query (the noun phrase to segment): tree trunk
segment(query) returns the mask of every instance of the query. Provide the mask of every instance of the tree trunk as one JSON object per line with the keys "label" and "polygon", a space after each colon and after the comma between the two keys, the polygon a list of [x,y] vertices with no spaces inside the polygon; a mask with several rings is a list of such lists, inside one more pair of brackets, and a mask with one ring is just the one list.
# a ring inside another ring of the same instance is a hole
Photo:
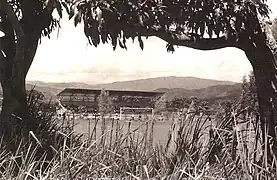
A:
{"label": "tree trunk", "polygon": [[36,52],[40,35],[40,31],[28,31],[27,26],[22,26],[15,15],[13,11],[7,2],[1,0],[1,16],[3,20],[3,28],[5,33],[5,37],[0,40],[2,40],[1,44],[2,44],[1,48],[5,53],[5,55],[1,53],[1,67],[0,79],[3,91],[3,95],[2,110],[0,115],[1,125],[1,130],[4,134],[4,137],[7,137],[7,141],[8,140],[15,135],[20,135],[17,133],[23,133],[22,129],[27,130],[24,132],[28,132],[28,130],[32,130],[32,123],[30,118],[28,118],[28,110],[26,88],[25,82],[26,76],[31,65]]}
{"label": "tree trunk", "polygon": [[26,103],[23,95],[25,87],[22,77],[22,67],[24,59],[24,32],[13,10],[7,1],[0,1],[1,11],[1,18],[3,22],[3,28],[5,33],[5,37],[3,39],[3,44],[1,48],[5,53],[5,55],[1,53],[1,75],[0,79],[3,90],[4,99],[3,100],[2,110],[0,116],[2,124],[1,129],[4,134],[4,138],[10,139],[12,131],[13,126],[13,122],[10,122],[10,116],[14,114],[16,109]]}
{"label": "tree trunk", "polygon": [[[275,127],[277,124],[277,88],[277,75],[276,60],[273,53],[271,49],[264,40],[259,41],[255,41],[258,43],[254,44],[248,45],[245,51],[247,57],[252,65],[254,74],[255,76],[257,89],[261,124],[263,141],[265,144],[266,136],[267,134],[271,137],[276,138]],[[277,141],[274,141],[275,146]]]}
{"label": "tree trunk", "polygon": [[[25,48],[23,65],[20,67],[16,67],[9,63],[6,63],[6,68],[6,72],[2,78],[1,85],[2,83],[3,95],[4,99],[3,100],[1,116],[5,116],[6,117],[10,115],[8,114],[15,116],[18,120],[22,119],[23,120],[27,118],[28,116],[27,94],[26,91],[26,77],[31,64],[33,61],[35,53],[36,52],[39,38],[38,36],[34,34],[30,34],[25,37]],[[20,71],[23,73],[19,74],[12,74],[12,72],[16,72],[16,71]],[[9,73],[7,71],[12,65],[12,69]]]}

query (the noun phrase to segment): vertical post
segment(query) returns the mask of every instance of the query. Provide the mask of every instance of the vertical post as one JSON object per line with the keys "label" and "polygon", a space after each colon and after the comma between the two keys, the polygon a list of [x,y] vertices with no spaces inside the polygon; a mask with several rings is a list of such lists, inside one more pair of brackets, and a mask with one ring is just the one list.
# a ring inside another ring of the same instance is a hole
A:
{"label": "vertical post", "polygon": [[110,135],[110,147],[108,148],[112,149],[112,142],[113,138],[114,124],[115,118],[112,118],[112,125]]}
{"label": "vertical post", "polygon": [[65,122],[65,118],[63,118],[62,122],[62,126],[61,126],[64,130],[65,125],[64,124]]}
{"label": "vertical post", "polygon": [[174,151],[176,149],[176,145],[178,136],[178,127],[177,123],[178,125],[178,120],[173,113],[173,117],[172,132],[172,140],[170,150]]}
{"label": "vertical post", "polygon": [[94,139],[96,142],[97,137],[96,132],[97,134],[97,130],[96,130],[98,122],[97,119],[96,115],[98,114],[95,112],[93,117],[94,117],[95,122],[94,129],[94,133],[93,131],[94,135]]}
{"label": "vertical post", "polygon": [[91,131],[90,133],[91,129],[91,119],[92,118],[88,117],[89,122],[88,123],[88,136],[89,142],[91,139]]}
{"label": "vertical post", "polygon": [[148,145],[147,147],[148,143],[148,127],[149,125],[148,118],[146,115],[146,120],[145,129],[145,133],[144,131],[145,135],[145,150],[147,150]]}
{"label": "vertical post", "polygon": [[120,115],[119,120],[121,120],[122,108],[120,106]]}
{"label": "vertical post", "polygon": [[[149,139],[150,143],[149,142],[150,145],[150,150],[153,150],[154,144],[154,139],[153,141],[154,133],[154,110],[155,109],[151,108],[152,112],[151,124],[150,137],[150,141]],[[152,151],[151,152],[152,154]]]}
{"label": "vertical post", "polygon": [[72,123],[72,133],[74,130],[75,118],[74,116]]}
{"label": "vertical post", "polygon": [[131,146],[131,132],[130,134],[131,130],[131,122],[133,121],[129,120],[128,123],[128,128],[127,133],[126,144],[127,148],[130,144]]}

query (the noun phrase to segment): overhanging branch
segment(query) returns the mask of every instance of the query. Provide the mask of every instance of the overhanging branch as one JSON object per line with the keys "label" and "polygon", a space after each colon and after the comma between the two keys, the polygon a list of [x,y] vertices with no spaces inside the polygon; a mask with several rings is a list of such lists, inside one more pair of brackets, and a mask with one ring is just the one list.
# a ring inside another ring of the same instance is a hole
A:
{"label": "overhanging branch", "polygon": [[210,38],[203,38],[198,36],[181,34],[173,34],[161,33],[157,33],[155,36],[173,45],[183,46],[195,49],[202,50],[212,50],[224,48],[229,47],[239,47],[234,39],[226,39],[226,37]]}
{"label": "overhanging branch", "polygon": [[235,47],[241,49],[242,49],[241,45],[237,42],[237,38],[235,37],[229,37],[225,36],[214,38],[204,38],[199,35],[195,34],[186,33],[172,32],[168,32],[161,30],[154,30],[148,31],[143,28],[137,28],[131,27],[133,28],[129,28],[125,31],[131,31],[136,33],[140,35],[141,36],[151,37],[156,37],[161,39],[173,45],[189,47],[190,48],[201,50],[214,50],[229,47]]}

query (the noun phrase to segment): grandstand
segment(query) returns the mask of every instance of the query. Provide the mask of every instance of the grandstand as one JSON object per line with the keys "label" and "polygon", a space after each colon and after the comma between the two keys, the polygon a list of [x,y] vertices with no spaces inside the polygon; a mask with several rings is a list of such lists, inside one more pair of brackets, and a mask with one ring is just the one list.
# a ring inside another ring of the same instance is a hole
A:
{"label": "grandstand", "polygon": [[[112,100],[114,106],[115,112],[119,112],[121,107],[140,108],[154,108],[154,105],[156,101],[157,100],[164,94],[163,92],[143,91],[131,91],[105,90],[109,92],[109,95]],[[61,92],[57,95],[62,105],[66,107],[74,107],[85,106],[88,112],[97,112],[98,108],[98,103],[97,99],[100,94],[101,94],[101,90],[97,89],[84,89],[66,88]]]}

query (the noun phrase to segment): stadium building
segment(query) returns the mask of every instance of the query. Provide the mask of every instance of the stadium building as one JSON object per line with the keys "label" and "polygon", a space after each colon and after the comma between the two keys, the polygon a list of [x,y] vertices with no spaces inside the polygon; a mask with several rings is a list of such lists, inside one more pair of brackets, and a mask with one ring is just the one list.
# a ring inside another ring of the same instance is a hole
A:
{"label": "stadium building", "polygon": [[[154,108],[155,102],[164,94],[163,92],[139,91],[129,91],[109,90],[105,90],[109,92],[109,96],[112,100],[115,111],[115,112],[119,112],[120,107],[141,108]],[[72,107],[85,106],[88,112],[96,112],[98,109],[98,97],[101,93],[101,90],[93,89],[84,89],[66,88],[61,92],[57,95],[62,105],[68,108],[68,107]]]}

